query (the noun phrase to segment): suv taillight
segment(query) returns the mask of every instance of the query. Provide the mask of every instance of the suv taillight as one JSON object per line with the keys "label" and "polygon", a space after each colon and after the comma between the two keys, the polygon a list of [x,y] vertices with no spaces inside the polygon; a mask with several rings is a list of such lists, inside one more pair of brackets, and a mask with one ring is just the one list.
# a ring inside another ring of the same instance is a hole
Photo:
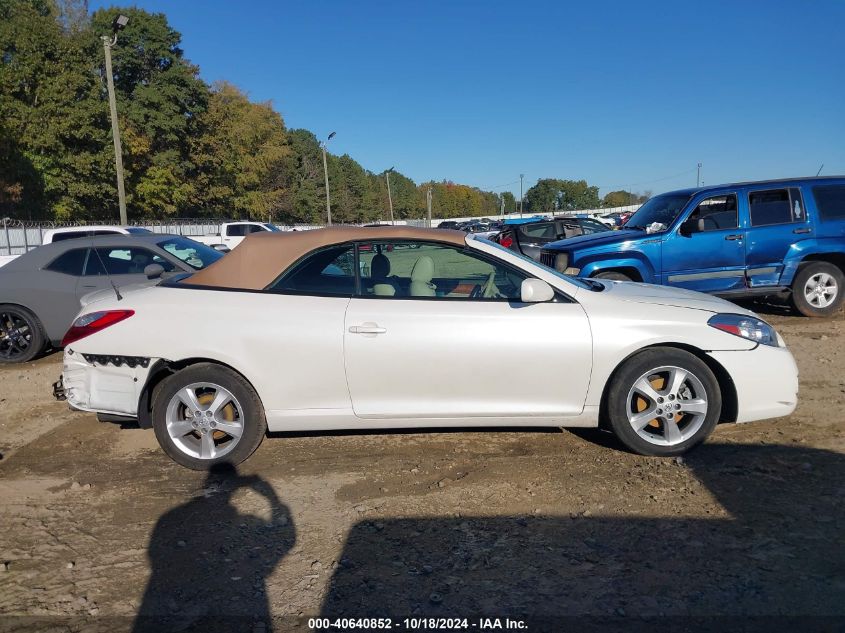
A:
{"label": "suv taillight", "polygon": [[134,310],[108,310],[90,313],[80,316],[73,323],[62,339],[61,346],[64,347],[71,343],[79,340],[113,325],[130,317],[135,314]]}

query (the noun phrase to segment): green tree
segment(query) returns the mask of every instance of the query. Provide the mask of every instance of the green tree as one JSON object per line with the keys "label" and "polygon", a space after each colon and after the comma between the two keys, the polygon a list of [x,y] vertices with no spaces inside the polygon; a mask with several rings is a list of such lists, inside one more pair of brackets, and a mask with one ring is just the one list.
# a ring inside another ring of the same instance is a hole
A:
{"label": "green tree", "polygon": [[[152,14],[136,8],[112,8],[97,10],[92,16],[86,51],[90,59],[103,60],[102,43],[97,35],[110,33],[113,20],[119,13],[129,17],[129,26],[120,32],[118,44],[112,50],[115,88],[121,129],[124,135],[127,202],[130,215],[149,217],[181,215],[190,211],[198,196],[192,181],[196,169],[190,160],[191,146],[190,139],[199,134],[199,121],[208,104],[209,88],[198,76],[198,69],[186,60],[180,47],[181,35],[169,25],[164,14]],[[105,83],[103,79],[103,94],[105,99]]]}
{"label": "green tree", "polygon": [[504,203],[505,213],[508,214],[517,212],[517,202],[514,195],[510,191],[506,191],[502,193],[502,198],[504,199]]}
{"label": "green tree", "polygon": [[525,193],[525,208],[532,213],[544,213],[598,208],[600,204],[597,187],[588,185],[584,180],[577,181],[556,179],[541,179]]}
{"label": "green tree", "polygon": [[254,104],[236,87],[226,82],[220,82],[213,87],[206,111],[199,115],[197,125],[201,134],[193,140],[190,161],[195,167],[195,207],[212,214],[265,219],[283,216],[283,199],[287,190],[287,173],[290,148],[282,117],[268,103]]}

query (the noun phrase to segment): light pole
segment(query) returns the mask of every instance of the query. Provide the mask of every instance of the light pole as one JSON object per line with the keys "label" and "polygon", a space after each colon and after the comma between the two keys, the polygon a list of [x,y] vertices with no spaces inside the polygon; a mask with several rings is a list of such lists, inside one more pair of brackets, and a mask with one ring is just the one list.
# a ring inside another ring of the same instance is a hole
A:
{"label": "light pole", "polygon": [[123,30],[128,23],[129,17],[119,14],[112,23],[113,32],[112,36],[101,36],[104,46],[107,84],[109,100],[111,122],[113,135],[119,204],[120,222],[123,226],[128,224],[123,173],[122,152],[118,122],[113,76],[111,54],[111,48],[116,45],[119,31]]}
{"label": "light pole", "polygon": [[390,220],[391,224],[394,224],[394,216],[390,183],[389,174],[394,170],[394,166],[385,171],[387,185],[389,204]]}
{"label": "light pole", "polygon": [[331,132],[328,136],[325,141],[320,143],[320,146],[322,150],[322,155],[324,168],[326,195],[327,221],[328,226],[332,226],[331,206],[330,202],[329,179],[327,167],[327,144],[336,134],[336,132]]}
{"label": "light pole", "polygon": [[519,208],[520,218],[522,218],[523,214],[523,184],[524,174],[520,174],[520,201]]}
{"label": "light pole", "polygon": [[700,161],[697,165],[697,187],[701,187],[701,181],[700,177],[702,164]]}

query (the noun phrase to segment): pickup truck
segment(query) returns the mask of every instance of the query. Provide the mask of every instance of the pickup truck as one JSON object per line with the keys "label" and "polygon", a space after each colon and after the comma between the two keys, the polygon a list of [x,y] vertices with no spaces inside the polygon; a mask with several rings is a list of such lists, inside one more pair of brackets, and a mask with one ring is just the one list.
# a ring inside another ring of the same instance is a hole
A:
{"label": "pickup truck", "polygon": [[210,234],[199,236],[190,235],[189,237],[194,240],[212,247],[216,249],[225,251],[233,249],[243,240],[245,236],[251,233],[267,231],[276,232],[282,230],[271,223],[267,223],[248,221],[241,221],[239,222],[231,222],[221,223],[219,233]]}
{"label": "pickup truck", "polygon": [[[91,237],[105,235],[138,235],[151,234],[151,231],[142,227],[125,227],[113,225],[93,225],[89,226],[77,226],[63,227],[46,230],[43,234],[42,241],[42,245],[44,245],[66,240],[84,237]],[[20,255],[0,255],[0,267],[8,263]],[[31,244],[30,248],[37,246]]]}
{"label": "pickup truck", "polygon": [[620,281],[633,281],[672,286],[729,297],[789,294],[794,307],[805,316],[830,316],[842,306],[845,277],[845,176],[738,183],[668,192],[651,198],[630,218],[622,230],[582,236],[547,244],[542,249],[540,262],[564,274]]}

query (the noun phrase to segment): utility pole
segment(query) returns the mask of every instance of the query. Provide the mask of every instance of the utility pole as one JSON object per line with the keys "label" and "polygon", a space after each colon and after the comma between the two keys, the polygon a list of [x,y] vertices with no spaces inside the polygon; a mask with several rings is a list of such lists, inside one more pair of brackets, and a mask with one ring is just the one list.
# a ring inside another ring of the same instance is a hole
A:
{"label": "utility pole", "polygon": [[501,198],[500,203],[501,201],[500,210],[500,215],[503,219],[505,212],[505,204],[504,197],[502,194]]}
{"label": "utility pole", "polygon": [[128,225],[122,157],[122,149],[121,145],[114,87],[111,53],[111,48],[116,45],[119,31],[124,29],[128,23],[129,18],[120,14],[112,23],[113,36],[100,36],[103,42],[105,55],[106,76],[115,154],[115,160],[119,203],[120,225]]}
{"label": "utility pole", "polygon": [[432,190],[430,185],[427,190],[427,196],[426,194],[427,202],[427,227],[431,229],[432,219]]}
{"label": "utility pole", "polygon": [[702,164],[700,161],[697,165],[697,187],[701,187],[701,180],[700,175],[701,177],[701,170]]}
{"label": "utility pole", "polygon": [[327,225],[331,227],[332,222],[330,198],[329,181],[327,166],[327,143],[335,136],[336,132],[331,132],[326,139],[326,141],[320,143],[322,154],[324,169],[326,196],[327,220]]}
{"label": "utility pole", "polygon": [[523,214],[523,184],[524,174],[520,174],[520,201],[519,208],[520,218],[522,218]]}
{"label": "utility pole", "polygon": [[391,191],[390,186],[389,174],[394,170],[394,166],[389,169],[385,171],[387,186],[388,193],[390,220],[391,224],[394,224],[394,215],[393,208]]}

